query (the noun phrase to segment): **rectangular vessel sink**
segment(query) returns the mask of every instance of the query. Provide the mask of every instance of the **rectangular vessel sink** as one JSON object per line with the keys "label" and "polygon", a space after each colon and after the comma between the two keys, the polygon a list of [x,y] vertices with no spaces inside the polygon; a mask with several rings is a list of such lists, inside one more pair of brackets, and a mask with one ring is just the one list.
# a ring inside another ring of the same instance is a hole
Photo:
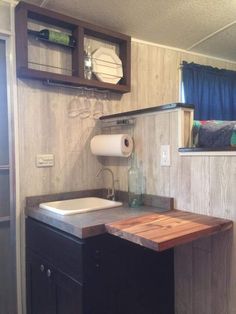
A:
{"label": "rectangular vessel sink", "polygon": [[106,209],[116,207],[122,206],[122,202],[113,201],[105,199],[94,197],[88,197],[86,198],[81,198],[66,200],[43,203],[39,204],[40,208],[45,209],[58,214],[63,215],[69,215],[94,211],[102,209]]}

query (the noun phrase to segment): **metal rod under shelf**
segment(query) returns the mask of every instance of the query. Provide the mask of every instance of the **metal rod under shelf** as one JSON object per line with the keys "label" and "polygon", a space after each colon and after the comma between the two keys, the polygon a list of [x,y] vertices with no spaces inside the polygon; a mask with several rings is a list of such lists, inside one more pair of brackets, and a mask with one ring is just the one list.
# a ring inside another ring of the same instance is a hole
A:
{"label": "metal rod under shelf", "polygon": [[60,67],[47,64],[37,63],[39,62],[28,61],[28,65],[35,65],[43,67],[55,69],[60,70],[62,70],[66,72],[71,73],[76,72],[71,69],[65,68]]}
{"label": "metal rod under shelf", "polygon": [[51,86],[58,87],[66,88],[78,90],[91,91],[98,93],[107,93],[110,91],[108,90],[102,90],[95,88],[90,88],[83,86],[77,86],[69,85],[61,83],[58,83],[50,80],[47,80],[43,81],[43,84],[47,86]]}
{"label": "metal rod under shelf", "polygon": [[100,120],[101,122],[101,127],[103,128],[120,127],[130,127],[135,125],[136,121],[136,119],[134,118],[124,118],[120,119],[104,120]]}

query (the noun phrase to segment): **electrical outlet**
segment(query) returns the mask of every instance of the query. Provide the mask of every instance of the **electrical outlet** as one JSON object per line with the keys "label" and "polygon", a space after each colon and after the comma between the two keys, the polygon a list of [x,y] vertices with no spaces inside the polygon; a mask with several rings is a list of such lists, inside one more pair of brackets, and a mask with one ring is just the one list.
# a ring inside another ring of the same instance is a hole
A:
{"label": "electrical outlet", "polygon": [[40,154],[36,155],[36,166],[39,167],[53,167],[54,165],[54,155],[52,154]]}
{"label": "electrical outlet", "polygon": [[161,145],[161,166],[170,166],[170,145]]}

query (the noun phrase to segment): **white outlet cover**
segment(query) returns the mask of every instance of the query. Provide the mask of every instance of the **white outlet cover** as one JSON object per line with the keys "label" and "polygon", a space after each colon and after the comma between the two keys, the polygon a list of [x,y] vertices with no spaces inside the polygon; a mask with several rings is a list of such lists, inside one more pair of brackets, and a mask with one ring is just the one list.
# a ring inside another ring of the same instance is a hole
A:
{"label": "white outlet cover", "polygon": [[39,167],[53,167],[54,165],[54,155],[52,154],[37,154],[36,157],[36,166]]}
{"label": "white outlet cover", "polygon": [[161,166],[170,166],[170,145],[161,145]]}

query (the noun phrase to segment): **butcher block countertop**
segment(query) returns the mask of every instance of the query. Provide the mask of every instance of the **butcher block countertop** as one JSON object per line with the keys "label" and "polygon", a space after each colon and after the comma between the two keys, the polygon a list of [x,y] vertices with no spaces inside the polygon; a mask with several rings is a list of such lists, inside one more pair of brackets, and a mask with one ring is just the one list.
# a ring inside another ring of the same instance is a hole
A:
{"label": "butcher block countertop", "polygon": [[179,210],[171,210],[164,213],[155,213],[144,215],[140,217],[125,219],[111,223],[105,224],[107,232],[111,234],[156,251],[162,251],[203,237],[212,235],[219,232],[231,229],[233,225],[232,221],[188,212]]}
{"label": "butcher block countertop", "polygon": [[232,221],[179,210],[173,209],[173,199],[159,196],[146,196],[145,201],[146,205],[139,208],[129,208],[124,199],[124,205],[120,207],[73,215],[65,216],[59,215],[40,208],[39,203],[58,200],[92,196],[103,197],[104,190],[89,190],[87,191],[69,192],[62,194],[32,197],[27,198],[26,207],[26,216],[30,217],[81,239],[84,239],[106,233],[125,239],[129,241],[157,251],[162,251],[203,237],[212,235],[219,232],[231,229],[233,225]]}

